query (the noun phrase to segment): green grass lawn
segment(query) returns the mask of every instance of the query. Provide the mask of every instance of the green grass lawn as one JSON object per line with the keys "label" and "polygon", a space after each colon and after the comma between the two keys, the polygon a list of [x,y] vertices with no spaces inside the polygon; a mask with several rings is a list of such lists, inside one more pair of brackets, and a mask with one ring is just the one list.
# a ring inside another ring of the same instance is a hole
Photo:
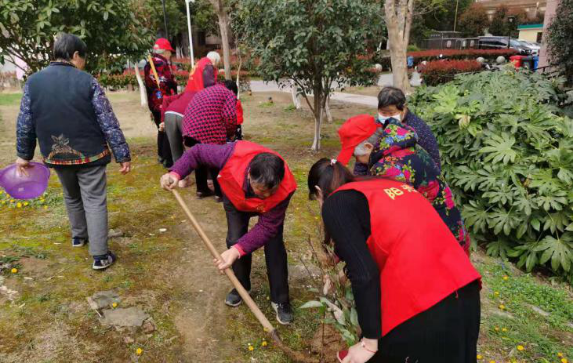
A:
{"label": "green grass lawn", "polygon": [[[114,163],[108,169],[110,227],[125,232],[125,237],[111,239],[111,245],[121,259],[107,272],[92,272],[87,251],[69,248],[70,235],[59,182],[52,176],[47,194],[40,199],[20,203],[0,193],[0,264],[8,264],[19,271],[4,270],[0,274],[0,282],[18,293],[12,302],[0,293],[0,361],[214,361],[265,362],[289,361],[287,357],[272,344],[247,307],[219,310],[223,305],[223,296],[215,298],[215,308],[200,304],[203,293],[197,290],[194,282],[187,279],[190,270],[203,271],[214,289],[221,289],[222,280],[212,265],[196,235],[182,221],[184,217],[170,194],[158,188],[158,179],[164,171],[156,162],[154,136],[129,138],[134,158],[134,171],[126,176],[120,176]],[[374,111],[362,107],[335,104],[332,111],[336,121],[324,125],[323,151],[316,153],[309,150],[312,140],[313,121],[309,113],[291,108],[288,94],[273,94],[273,105],[267,102],[267,95],[241,96],[245,112],[245,138],[274,148],[286,158],[296,178],[299,188],[293,198],[286,217],[285,239],[290,265],[290,288],[296,319],[292,326],[277,328],[283,339],[293,349],[310,352],[321,326],[322,317],[317,310],[298,308],[318,295],[311,289],[320,286],[320,278],[312,277],[305,269],[316,270],[309,243],[318,244],[320,229],[317,203],[308,201],[306,182],[308,168],[320,157],[335,157],[338,151],[337,127],[347,118],[355,114]],[[479,342],[479,362],[560,362],[562,358],[572,362],[572,290],[569,284],[540,275],[525,274],[502,260],[489,257],[480,249],[471,258],[483,277],[481,334]],[[99,325],[97,313],[87,308],[85,298],[94,292],[115,289],[122,298],[121,306],[139,305],[153,317],[157,329],[150,334],[109,329]],[[192,188],[182,192],[197,218],[218,247],[223,248],[226,228],[223,209],[213,201],[195,201]],[[254,256],[252,296],[272,323],[277,326],[268,299],[269,295],[263,253],[258,251]],[[203,336],[187,336],[185,326],[203,326],[207,338],[211,333],[219,342],[212,343]],[[0,105],[17,107],[19,95],[0,95]],[[12,156],[14,146],[6,138],[0,145],[0,154]],[[130,98],[137,103],[137,94],[110,94],[112,103]],[[207,346],[210,352],[191,355],[188,350]],[[182,318],[193,318],[190,324],[181,324]],[[158,233],[158,228],[167,228],[167,234]],[[137,347],[144,349],[140,357],[136,353]],[[330,355],[325,361],[335,361]]]}
{"label": "green grass lawn", "polygon": [[22,93],[0,93],[0,106],[9,105],[19,104],[22,97]]}

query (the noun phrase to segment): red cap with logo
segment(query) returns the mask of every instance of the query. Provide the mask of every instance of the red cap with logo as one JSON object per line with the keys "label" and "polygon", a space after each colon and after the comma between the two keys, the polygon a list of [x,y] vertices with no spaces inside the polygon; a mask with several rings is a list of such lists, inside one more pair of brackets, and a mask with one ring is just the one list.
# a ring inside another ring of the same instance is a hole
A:
{"label": "red cap with logo", "polygon": [[377,124],[373,116],[366,114],[360,114],[349,119],[339,128],[338,132],[341,143],[341,151],[336,159],[344,165],[347,165],[354,153],[355,148],[361,143],[373,135],[377,128],[382,125]]}
{"label": "red cap with logo", "polygon": [[155,43],[153,47],[154,50],[167,50],[173,52],[175,52],[170,43],[166,38],[159,38]]}

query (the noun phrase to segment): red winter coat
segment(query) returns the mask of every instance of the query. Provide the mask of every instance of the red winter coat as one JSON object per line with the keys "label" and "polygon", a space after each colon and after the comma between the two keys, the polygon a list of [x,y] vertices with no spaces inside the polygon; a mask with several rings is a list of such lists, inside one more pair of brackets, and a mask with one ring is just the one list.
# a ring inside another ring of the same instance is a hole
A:
{"label": "red winter coat", "polygon": [[244,141],[237,141],[232,154],[224,166],[217,178],[222,190],[225,195],[232,203],[237,210],[247,212],[253,212],[262,214],[270,210],[290,196],[297,188],[295,179],[285,162],[285,175],[277,191],[272,195],[266,199],[262,199],[255,197],[246,198],[243,186],[245,176],[245,172],[253,158],[258,154],[265,152],[274,154],[280,157],[278,153],[252,142]]}
{"label": "red winter coat", "polygon": [[371,224],[371,235],[367,241],[368,247],[379,269],[380,275],[382,323],[382,335],[384,336],[397,326],[418,314],[430,308],[457,290],[480,278],[480,275],[472,265],[468,257],[460,247],[456,239],[429,202],[411,186],[400,182],[384,179],[371,180],[346,184],[337,190],[355,190],[361,192],[368,200]]}

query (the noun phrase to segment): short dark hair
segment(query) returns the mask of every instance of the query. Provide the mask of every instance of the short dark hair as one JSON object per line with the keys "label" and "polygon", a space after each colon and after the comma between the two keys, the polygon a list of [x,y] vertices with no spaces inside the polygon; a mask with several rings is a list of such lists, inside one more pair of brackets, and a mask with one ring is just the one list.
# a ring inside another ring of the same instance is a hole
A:
{"label": "short dark hair", "polygon": [[401,89],[395,87],[387,86],[380,91],[378,95],[378,109],[393,105],[398,109],[402,111],[404,108],[406,101],[405,95]]}
{"label": "short dark hair", "polygon": [[54,59],[58,59],[71,60],[73,56],[76,51],[79,53],[80,57],[85,58],[87,51],[87,47],[85,43],[77,36],[73,34],[64,33],[60,33],[57,38],[54,44],[53,53]]}
{"label": "short dark hair", "polygon": [[238,93],[238,88],[236,82],[235,82],[231,80],[225,80],[224,82],[224,86],[228,89],[232,91],[237,97]]}
{"label": "short dark hair", "polygon": [[285,174],[285,162],[278,156],[272,153],[264,152],[256,155],[251,161],[249,165],[249,175],[253,183],[264,185],[267,189],[273,189],[279,185],[283,179]]}

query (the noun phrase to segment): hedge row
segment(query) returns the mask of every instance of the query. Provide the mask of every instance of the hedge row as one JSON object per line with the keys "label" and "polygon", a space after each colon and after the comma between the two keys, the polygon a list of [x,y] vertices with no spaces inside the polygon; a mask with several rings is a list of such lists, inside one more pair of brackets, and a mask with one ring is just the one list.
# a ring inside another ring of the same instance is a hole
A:
{"label": "hedge row", "polygon": [[[486,49],[468,49],[464,50],[442,49],[434,49],[432,50],[416,51],[408,52],[406,56],[412,56],[414,59],[414,65],[417,65],[424,61],[432,61],[439,60],[439,56],[453,60],[474,60],[479,57],[482,57],[489,61],[493,61],[500,56],[507,58],[518,53],[516,50],[510,49],[496,49],[492,50]],[[392,67],[391,63],[391,59],[389,55],[385,54],[374,58],[372,62],[381,64],[383,71],[390,71]]]}
{"label": "hedge row", "polygon": [[408,55],[414,57],[414,63],[417,64],[423,61],[430,61],[439,59],[440,54],[441,55],[446,58],[459,60],[468,59],[475,59],[479,57],[482,57],[488,60],[493,60],[500,56],[506,57],[507,58],[518,53],[513,49],[467,49],[463,50],[443,49],[432,49],[434,50],[429,50],[413,52],[409,52]]}
{"label": "hedge row", "polygon": [[[101,74],[96,77],[102,86],[114,89],[123,89],[129,86],[136,88],[138,87],[137,79],[134,70],[130,69],[131,70],[125,70],[123,74],[109,75],[111,74]],[[183,86],[187,84],[189,77],[189,72],[185,70],[178,70],[174,72],[174,76],[178,85]],[[249,81],[249,73],[246,71],[240,71],[240,83],[244,83]],[[224,75],[221,71],[218,77],[221,82],[225,81]],[[235,80],[237,76],[237,71],[232,71],[231,74],[233,80]],[[144,78],[144,72],[140,70],[140,75]]]}
{"label": "hedge row", "polygon": [[480,71],[482,67],[480,63],[474,60],[440,60],[438,61],[430,61],[425,65],[420,67],[419,70],[423,78],[425,84],[431,86],[435,86],[439,84],[445,83],[453,80],[455,75],[461,73],[467,73]]}

